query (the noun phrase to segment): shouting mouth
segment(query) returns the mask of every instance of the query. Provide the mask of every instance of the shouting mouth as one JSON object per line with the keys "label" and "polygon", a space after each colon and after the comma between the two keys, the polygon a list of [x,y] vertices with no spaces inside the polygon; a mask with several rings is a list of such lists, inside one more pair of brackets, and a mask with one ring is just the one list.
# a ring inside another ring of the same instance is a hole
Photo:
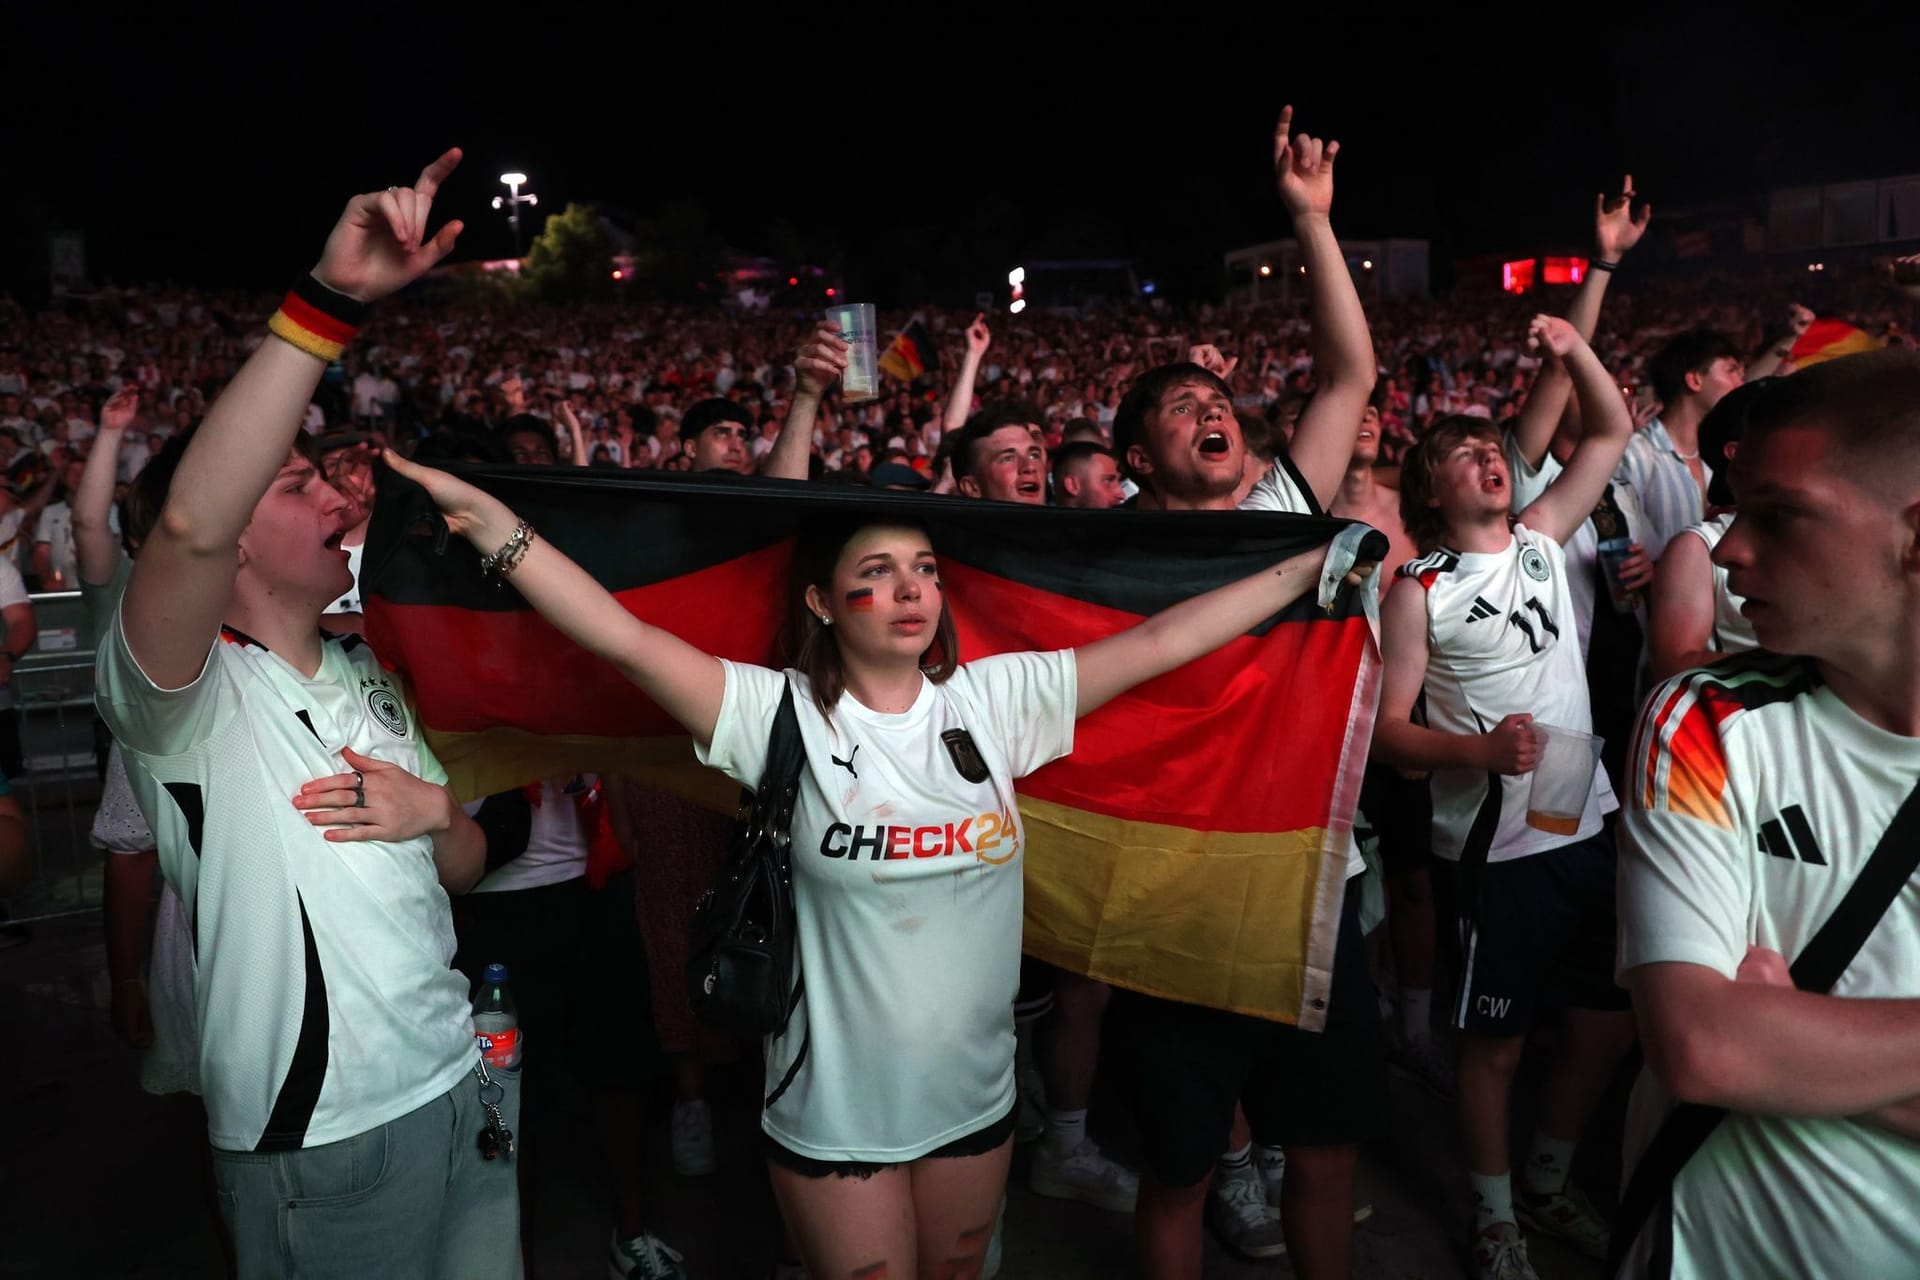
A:
{"label": "shouting mouth", "polygon": [[1204,456],[1212,458],[1224,458],[1231,452],[1231,443],[1225,433],[1217,430],[1203,435],[1198,444],[1198,451]]}

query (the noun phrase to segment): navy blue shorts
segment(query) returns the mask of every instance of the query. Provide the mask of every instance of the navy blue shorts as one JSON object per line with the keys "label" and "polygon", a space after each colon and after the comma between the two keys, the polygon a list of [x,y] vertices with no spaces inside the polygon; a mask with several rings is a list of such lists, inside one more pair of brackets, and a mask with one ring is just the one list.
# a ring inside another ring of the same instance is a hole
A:
{"label": "navy blue shorts", "polygon": [[1436,858],[1434,881],[1437,918],[1456,927],[1445,932],[1457,949],[1459,989],[1450,1015],[1456,1028],[1496,1037],[1525,1034],[1543,1013],[1566,1007],[1595,1010],[1628,1010],[1629,994],[1614,981],[1616,948],[1615,851],[1611,833],[1604,833],[1538,854],[1471,867]]}

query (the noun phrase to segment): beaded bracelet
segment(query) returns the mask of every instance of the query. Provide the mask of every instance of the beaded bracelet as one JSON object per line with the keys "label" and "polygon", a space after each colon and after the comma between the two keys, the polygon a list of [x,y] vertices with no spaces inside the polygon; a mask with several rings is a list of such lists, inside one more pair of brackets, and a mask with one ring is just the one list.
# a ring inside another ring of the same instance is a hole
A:
{"label": "beaded bracelet", "polygon": [[523,558],[535,537],[535,529],[523,519],[504,544],[494,553],[482,559],[481,566],[483,574],[489,574],[503,580],[512,573]]}
{"label": "beaded bracelet", "polygon": [[269,331],[291,345],[328,363],[336,361],[369,315],[367,305],[330,289],[309,275],[296,282],[268,323]]}

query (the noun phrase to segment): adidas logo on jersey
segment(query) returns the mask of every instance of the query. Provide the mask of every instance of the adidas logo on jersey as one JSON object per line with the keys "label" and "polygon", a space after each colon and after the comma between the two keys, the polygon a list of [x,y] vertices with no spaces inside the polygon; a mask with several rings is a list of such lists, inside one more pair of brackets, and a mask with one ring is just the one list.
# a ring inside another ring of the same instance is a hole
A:
{"label": "adidas logo on jersey", "polygon": [[1762,823],[1758,843],[1761,852],[1791,862],[1797,861],[1816,866],[1827,866],[1827,861],[1820,849],[1802,809],[1795,804],[1782,809],[1778,816]]}
{"label": "adidas logo on jersey", "polygon": [[1467,619],[1469,623],[1480,621],[1490,617],[1496,616],[1499,612],[1498,608],[1480,596],[1476,596]]}

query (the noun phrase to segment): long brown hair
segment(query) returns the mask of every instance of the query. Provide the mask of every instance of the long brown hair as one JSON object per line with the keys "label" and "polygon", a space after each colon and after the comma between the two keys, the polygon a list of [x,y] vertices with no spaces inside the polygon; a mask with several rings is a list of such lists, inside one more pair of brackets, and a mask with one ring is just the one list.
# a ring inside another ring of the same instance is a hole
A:
{"label": "long brown hair", "polygon": [[[879,526],[911,528],[924,533],[920,526],[907,521],[871,521],[803,535],[799,541],[793,563],[786,648],[795,669],[807,677],[814,701],[824,717],[830,715],[845,689],[843,660],[834,628],[823,623],[807,604],[806,591],[812,585],[830,600],[834,568],[847,545],[862,530]],[[922,674],[936,684],[946,681],[957,669],[960,660],[957,633],[943,591],[943,605],[933,640],[920,659]]]}

